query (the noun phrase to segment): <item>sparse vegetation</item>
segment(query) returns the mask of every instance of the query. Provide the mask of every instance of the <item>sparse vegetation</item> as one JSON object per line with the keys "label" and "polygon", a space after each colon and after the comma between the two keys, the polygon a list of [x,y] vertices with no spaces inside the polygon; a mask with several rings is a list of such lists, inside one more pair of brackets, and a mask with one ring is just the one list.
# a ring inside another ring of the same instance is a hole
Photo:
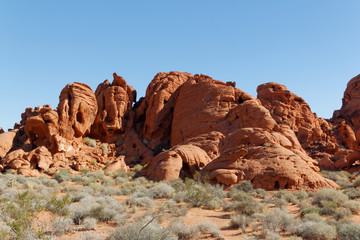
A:
{"label": "sparse vegetation", "polygon": [[[352,222],[360,211],[359,191],[352,181],[357,178],[348,176],[349,184],[341,189],[322,189],[315,192],[279,190],[275,192],[268,192],[262,189],[253,189],[251,182],[245,181],[225,191],[222,186],[209,184],[205,178],[179,180],[175,179],[163,182],[152,182],[141,176],[133,176],[122,171],[106,174],[102,171],[92,172],[86,169],[76,176],[63,169],[56,173],[53,179],[43,177],[37,178],[27,178],[21,175],[7,174],[0,175],[0,239],[49,239],[70,233],[78,233],[78,239],[104,239],[105,237],[96,233],[99,223],[106,224],[115,231],[106,235],[107,239],[195,239],[200,238],[223,239],[221,232],[227,229],[237,230],[242,239],[278,239],[285,237],[295,240],[304,239],[359,239],[360,224]],[[194,212],[194,208],[200,208],[204,211],[214,210],[218,212],[224,210],[223,215],[225,224],[219,231],[219,226],[211,222],[206,222],[188,225],[183,220],[189,218],[189,213]],[[38,224],[38,216],[42,214],[50,214],[52,220],[45,224]],[[289,212],[292,207],[301,211],[298,216]],[[341,176],[347,176],[343,172]]]}

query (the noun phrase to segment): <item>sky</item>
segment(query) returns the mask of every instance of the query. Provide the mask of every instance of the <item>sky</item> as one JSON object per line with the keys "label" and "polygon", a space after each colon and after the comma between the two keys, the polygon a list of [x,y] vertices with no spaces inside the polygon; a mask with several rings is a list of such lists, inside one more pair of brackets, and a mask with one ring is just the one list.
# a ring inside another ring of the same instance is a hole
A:
{"label": "sky", "polygon": [[114,72],[126,79],[127,83],[137,90],[138,98],[145,95],[146,87],[158,72],[180,71],[205,74],[222,81],[236,81],[236,87],[256,96],[256,86],[268,82],[276,82],[286,85],[289,90],[302,97],[319,117],[331,118],[333,111],[341,107],[343,93],[349,80],[360,73],[360,1],[356,0],[233,0],[191,0],[173,1],[143,0],[123,1],[63,0],[59,1],[43,0],[0,0],[0,126],[6,130],[21,120],[21,114],[28,107],[50,104],[53,108],[57,107],[61,90],[69,83],[80,82],[87,84],[95,91],[97,86],[106,79],[111,80]]}

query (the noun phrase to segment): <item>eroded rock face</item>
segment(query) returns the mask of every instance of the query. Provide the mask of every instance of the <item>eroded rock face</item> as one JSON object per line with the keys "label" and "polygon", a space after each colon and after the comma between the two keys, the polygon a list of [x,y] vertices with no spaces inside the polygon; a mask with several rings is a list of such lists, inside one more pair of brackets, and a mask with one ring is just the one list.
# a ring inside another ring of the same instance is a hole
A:
{"label": "eroded rock face", "polygon": [[[360,131],[359,133],[360,127],[360,74],[350,80],[344,93],[344,96],[342,100],[343,104],[340,110],[334,112],[333,120],[341,122],[342,128],[345,131],[341,131],[345,136],[343,136],[344,141],[348,143],[350,149],[359,150],[360,136]],[[347,124],[353,131],[353,132],[349,129],[345,129]],[[351,136],[346,136],[349,132]],[[353,141],[354,136],[356,139],[356,141]]]}
{"label": "eroded rock face", "polygon": [[287,124],[295,132],[297,137],[303,148],[309,151],[325,151],[329,150],[330,152],[334,153],[336,149],[330,149],[326,146],[330,143],[336,144],[336,139],[330,131],[331,129],[328,122],[323,119],[319,119],[316,114],[312,112],[309,106],[302,98],[291,92],[283,85],[273,82],[263,84],[257,87],[258,98],[264,107],[268,109],[272,116],[278,124]]}
{"label": "eroded rock face", "polygon": [[61,91],[59,99],[60,101],[58,106],[59,124],[60,135],[68,139],[76,138],[81,137],[86,134],[90,133],[90,129],[95,119],[97,112],[98,108],[97,101],[95,95],[89,86],[85,84],[79,83],[72,83],[74,84],[69,84]]}
{"label": "eroded rock face", "polygon": [[6,156],[6,154],[10,151],[13,146],[13,142],[16,135],[16,132],[14,131],[10,131],[5,133],[0,133],[0,159]]}
{"label": "eroded rock face", "polygon": [[136,91],[130,86],[126,82],[122,77],[114,73],[113,75],[114,79],[112,83],[107,80],[99,85],[95,92],[98,108],[98,112],[94,123],[92,126],[91,135],[105,142],[114,142],[118,140],[120,134],[124,132],[127,127],[132,126],[131,117],[132,104],[136,99]]}
{"label": "eroded rock face", "polygon": [[138,109],[136,111],[137,119],[140,123],[143,117],[145,120],[142,127],[142,136],[148,143],[148,147],[153,150],[156,150],[156,148],[169,147],[170,136],[172,117],[175,103],[177,96],[177,89],[185,82],[193,76],[190,73],[176,72],[165,73],[163,72],[156,75],[149,85],[146,91],[146,95]]}
{"label": "eroded rock face", "polygon": [[291,147],[291,142],[286,140],[285,136],[280,137],[277,132],[272,132],[259,128],[242,128],[228,135],[227,136],[220,150],[221,155],[206,166],[202,171],[210,174],[210,179],[228,185],[235,184],[245,180],[251,181],[256,188],[263,188],[268,190],[279,189],[315,189],[323,187],[337,187],[334,183],[325,179],[318,174],[318,169],[314,160],[309,157],[303,152]]}

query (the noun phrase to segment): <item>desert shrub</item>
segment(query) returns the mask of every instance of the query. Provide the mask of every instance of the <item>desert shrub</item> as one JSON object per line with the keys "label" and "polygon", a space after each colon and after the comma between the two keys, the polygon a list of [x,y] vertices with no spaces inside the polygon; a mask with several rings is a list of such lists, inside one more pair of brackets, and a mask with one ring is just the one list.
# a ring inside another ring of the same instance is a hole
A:
{"label": "desert shrub", "polygon": [[360,224],[354,223],[348,223],[346,224],[342,224],[337,227],[337,231],[338,235],[341,240],[360,240]]}
{"label": "desert shrub", "polygon": [[360,202],[355,200],[351,200],[347,201],[342,204],[344,206],[342,207],[349,208],[347,209],[351,210],[351,212],[355,214],[359,212],[360,210]]}
{"label": "desert shrub", "polygon": [[59,186],[58,182],[56,180],[47,178],[48,177],[40,177],[39,180],[41,180],[41,183],[46,186],[49,187],[54,188],[58,188]]}
{"label": "desert shrub", "polygon": [[299,203],[299,201],[296,195],[291,192],[290,192],[286,190],[281,190],[277,192],[273,195],[274,200],[275,199],[282,199],[289,203],[295,203],[295,204]]}
{"label": "desert shrub", "polygon": [[15,195],[14,199],[9,200],[3,197],[0,203],[0,216],[6,226],[10,227],[11,231],[16,237],[16,239],[30,239],[37,238],[35,237],[41,233],[35,231],[32,226],[32,223],[35,218],[37,213],[41,211],[43,207],[42,203],[32,194],[28,191],[24,191]]}
{"label": "desert shrub", "polygon": [[285,199],[279,198],[275,198],[273,201],[274,204],[276,208],[283,209],[285,209],[288,203]]}
{"label": "desert shrub", "polygon": [[72,202],[72,199],[69,194],[65,194],[67,195],[61,196],[52,195],[51,199],[47,202],[46,207],[48,210],[57,215],[64,216],[65,216],[69,214],[69,206]]}
{"label": "desert shrub", "polygon": [[323,221],[323,218],[317,213],[311,213],[304,215],[304,221],[309,221],[318,222]]}
{"label": "desert shrub", "polygon": [[213,237],[217,239],[223,239],[223,237],[220,232],[219,227],[215,224],[211,222],[205,222],[198,224],[197,227],[198,228],[200,232],[209,234]]}
{"label": "desert shrub", "polygon": [[298,235],[306,239],[317,239],[330,240],[335,238],[336,236],[336,230],[334,226],[329,225],[324,222],[316,222],[310,221],[302,224],[299,229]]}
{"label": "desert shrub", "polygon": [[99,234],[91,232],[84,232],[82,235],[82,240],[100,240],[103,238],[100,238]]}
{"label": "desert shrub", "polygon": [[110,178],[104,178],[101,183],[102,185],[107,186],[112,186],[116,184],[115,180]]}
{"label": "desert shrub", "polygon": [[212,191],[212,190],[209,184],[205,184],[197,182],[191,179],[186,179],[185,182],[185,186],[184,197],[183,201],[190,203],[192,206],[197,207],[204,206],[206,207],[213,198],[214,197],[218,197],[213,192],[217,193],[216,191]]}
{"label": "desert shrub", "polygon": [[303,201],[302,199],[299,203],[299,207],[301,208],[301,210],[312,207],[312,205],[309,200],[305,199]]}
{"label": "desert shrub", "polygon": [[201,233],[198,227],[196,226],[188,226],[182,223],[182,222],[180,219],[176,219],[172,221],[169,226],[169,230],[176,236],[180,239],[192,239],[201,234]]}
{"label": "desert shrub", "polygon": [[186,190],[186,186],[183,180],[179,179],[169,179],[171,180],[167,180],[166,183],[175,189],[176,192],[184,191]]}
{"label": "desert shrub", "polygon": [[85,176],[91,179],[96,181],[100,181],[100,182],[104,179],[105,175],[105,173],[101,170],[94,172],[87,172]]}
{"label": "desert shrub", "polygon": [[252,195],[241,190],[233,190],[235,191],[230,191],[229,194],[229,198],[230,196],[232,200],[235,201],[243,202],[244,201],[249,201],[253,200],[253,199]]}
{"label": "desert shrub", "polygon": [[279,234],[275,232],[267,230],[263,232],[262,235],[265,240],[280,240],[281,238]]}
{"label": "desert shrub", "polygon": [[320,215],[332,215],[336,213],[337,205],[335,202],[325,200],[321,200],[319,205],[321,206],[320,211],[319,210]]}
{"label": "desert shrub", "polygon": [[55,180],[59,183],[70,180],[71,177],[69,172],[65,169],[61,169],[61,170],[54,174],[54,176],[53,176]]}
{"label": "desert shrub", "polygon": [[348,188],[343,191],[343,193],[347,195],[349,198],[350,199],[356,199],[360,198],[360,189],[358,188]]}
{"label": "desert shrub", "polygon": [[100,145],[100,149],[104,150],[107,154],[108,152],[108,148],[107,144],[104,143]]}
{"label": "desert shrub", "polygon": [[336,220],[341,220],[345,219],[350,218],[352,214],[351,210],[350,210],[346,208],[338,208],[336,211],[335,216]]}
{"label": "desert shrub", "polygon": [[308,192],[307,192],[303,190],[298,190],[300,191],[296,191],[292,194],[300,201],[301,201],[308,198],[309,196]]}
{"label": "desert shrub", "polygon": [[334,189],[326,188],[324,188],[319,190],[313,194],[314,199],[313,200],[313,204],[321,205],[321,202],[324,201],[328,201],[333,202],[338,206],[339,206],[344,202],[348,200],[348,196]]}
{"label": "desert shrub", "polygon": [[159,183],[149,189],[150,196],[156,199],[161,198],[169,198],[175,191],[175,189],[167,184],[165,183]]}
{"label": "desert shrub", "polygon": [[350,185],[350,181],[349,181],[351,177],[351,174],[346,171],[322,171],[321,174],[326,178],[328,178],[336,182],[339,186],[344,187],[346,187]]}
{"label": "desert shrub", "polygon": [[264,217],[262,221],[263,227],[265,229],[278,232],[281,231],[285,231],[293,221],[294,217],[286,212],[277,208],[276,208]]}
{"label": "desert shrub", "polygon": [[52,230],[54,234],[59,235],[63,235],[64,233],[69,232],[73,223],[72,219],[66,218],[65,219],[61,219],[55,220],[52,224]]}
{"label": "desert shrub", "polygon": [[129,181],[129,178],[127,177],[123,177],[119,176],[114,179],[116,186],[118,184],[125,183]]}
{"label": "desert shrub", "polygon": [[262,189],[256,189],[252,192],[253,196],[259,197],[264,199],[268,194],[268,192],[266,190]]}
{"label": "desert shrub", "polygon": [[318,207],[311,206],[311,207],[306,208],[301,210],[301,216],[304,216],[308,214],[313,213],[320,214],[321,209]]}
{"label": "desert shrub", "polygon": [[233,214],[235,215],[231,215],[231,219],[230,226],[232,228],[241,228],[241,229],[244,234],[246,230],[246,226],[247,228],[253,220],[254,219],[246,215],[240,214]]}
{"label": "desert shrub", "polygon": [[143,218],[133,222],[131,222],[125,225],[118,227],[111,236],[106,239],[111,240],[132,240],[136,239],[147,240],[155,240],[176,239],[176,237],[169,229],[165,228],[158,223],[156,219],[149,216]]}
{"label": "desert shrub", "polygon": [[243,181],[239,184],[235,184],[230,191],[230,195],[232,190],[236,191],[240,190],[241,191],[248,192],[252,192],[253,190],[253,186],[251,182],[246,180]]}
{"label": "desert shrub", "polygon": [[84,137],[83,140],[83,141],[86,145],[91,147],[96,148],[96,140],[88,137]]}
{"label": "desert shrub", "polygon": [[232,209],[236,211],[237,213],[242,214],[248,215],[252,215],[258,212],[260,212],[261,208],[260,204],[256,201],[253,199],[249,201],[244,201],[240,202],[234,201],[232,205]]}
{"label": "desert shrub", "polygon": [[139,192],[136,192],[130,196],[127,200],[126,203],[130,205],[140,206],[142,207],[153,208],[155,205],[154,201],[149,197],[147,196],[143,193]]}
{"label": "desert shrub", "polygon": [[83,226],[85,230],[94,230],[96,226],[97,222],[97,219],[90,217],[88,217],[84,219],[82,223]]}
{"label": "desert shrub", "polygon": [[70,205],[70,214],[75,224],[79,225],[82,224],[84,219],[88,217],[93,217],[102,222],[106,222],[114,218],[118,214],[122,213],[125,210],[123,206],[114,199],[108,196],[104,196],[98,197],[89,196],[81,199],[79,203]]}

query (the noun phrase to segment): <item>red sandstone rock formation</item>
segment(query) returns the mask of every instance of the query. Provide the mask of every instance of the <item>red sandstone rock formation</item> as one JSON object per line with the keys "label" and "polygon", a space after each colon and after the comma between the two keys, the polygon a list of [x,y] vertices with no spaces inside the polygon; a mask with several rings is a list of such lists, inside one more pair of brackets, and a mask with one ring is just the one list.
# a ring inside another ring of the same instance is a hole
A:
{"label": "red sandstone rock formation", "polygon": [[321,118],[318,118],[316,114],[312,112],[309,106],[302,98],[291,92],[283,85],[271,82],[258,86],[257,90],[258,94],[258,99],[261,101],[262,105],[268,109],[272,116],[278,124],[286,124],[294,131],[303,148],[310,153],[315,151],[316,154],[318,151],[333,153],[337,151],[338,146],[336,140],[331,131],[331,127],[328,122]]}
{"label": "red sandstone rock formation", "polygon": [[[203,75],[196,75],[181,85],[175,102],[171,131],[171,149],[163,152],[148,162],[149,168],[145,171],[150,178],[160,180],[178,177],[185,174],[194,174],[195,170],[210,174],[210,179],[225,184],[234,184],[246,180],[251,180],[256,187],[263,187],[267,189],[282,188],[304,188],[335,187],[335,183],[326,180],[318,174],[319,169],[315,165],[315,161],[308,157],[298,141],[293,131],[284,125],[277,124],[267,109],[262,106],[259,101],[239,89],[235,88],[233,84],[227,84]],[[199,135],[203,138],[212,131],[220,132],[221,136],[212,149],[211,156],[198,145]]]}
{"label": "red sandstone rock formation", "polygon": [[94,124],[92,126],[91,135],[96,138],[100,139],[105,142],[115,142],[119,139],[119,135],[125,131],[126,127],[131,127],[132,115],[131,117],[132,104],[136,99],[136,91],[130,86],[126,82],[122,77],[115,74],[113,74],[114,79],[112,84],[107,80],[100,84],[97,88],[95,92],[98,108],[98,110]]}
{"label": "red sandstone rock formation", "polygon": [[[258,99],[234,87],[235,83],[218,81],[204,75],[194,75],[178,72],[158,73],[148,87],[144,98],[133,104],[136,99],[136,92],[123,78],[115,74],[112,84],[107,80],[99,85],[95,93],[86,84],[76,83],[67,85],[61,93],[58,108],[54,110],[49,106],[26,109],[19,124],[15,124],[14,131],[0,134],[0,169],[13,169],[24,175],[37,176],[45,172],[51,174],[63,168],[73,171],[84,169],[103,169],[111,172],[141,163],[149,166],[142,172],[152,179],[161,180],[182,177],[190,177],[196,172],[210,175],[210,180],[228,185],[250,180],[255,186],[270,190],[279,188],[308,189],[337,186],[320,176],[318,166],[329,169],[337,169],[349,167],[360,159],[359,147],[360,125],[358,103],[360,98],[359,87],[360,76],[353,78],[349,83],[344,95],[342,108],[334,113],[333,119],[325,120],[317,117],[303,99],[287,90],[285,86],[275,83],[269,83],[258,86]],[[86,136],[97,138],[89,146],[85,145],[82,138]]]}
{"label": "red sandstone rock formation", "polygon": [[141,123],[141,119],[144,118],[144,122],[140,130],[145,141],[150,149],[155,150],[158,148],[169,147],[170,135],[173,111],[177,95],[177,89],[193,75],[188,73],[176,72],[165,73],[163,72],[156,75],[147,88],[145,97],[136,111],[137,121]]}

